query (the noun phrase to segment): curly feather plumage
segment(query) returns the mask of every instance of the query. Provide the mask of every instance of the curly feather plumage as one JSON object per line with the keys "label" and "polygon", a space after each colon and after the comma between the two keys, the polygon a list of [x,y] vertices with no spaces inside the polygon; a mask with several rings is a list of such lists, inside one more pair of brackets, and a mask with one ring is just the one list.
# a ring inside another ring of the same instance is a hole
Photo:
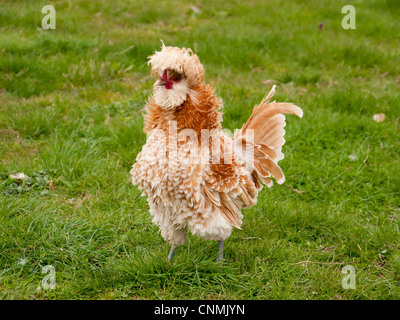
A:
{"label": "curly feather plumage", "polygon": [[[156,78],[153,94],[148,100],[145,107],[145,123],[144,130],[148,137],[131,170],[132,182],[143,189],[143,195],[147,196],[153,221],[160,229],[164,239],[174,245],[183,244],[187,239],[187,230],[207,240],[224,240],[230,236],[233,227],[241,228],[243,216],[241,210],[256,205],[258,194],[262,188],[260,181],[271,188],[273,177],[280,185],[286,179],[277,162],[283,159],[282,147],[284,143],[285,113],[294,114],[302,118],[303,112],[299,107],[289,103],[269,102],[275,91],[275,85],[259,105],[255,106],[249,119],[234,136],[230,137],[222,131],[222,100],[217,97],[213,88],[204,83],[204,68],[199,59],[190,49],[172,47],[168,47],[163,44],[161,50],[148,58],[152,73]],[[238,152],[238,145],[241,152],[249,147],[253,147],[252,162],[248,163],[246,153]],[[195,138],[187,134],[185,130],[196,133]],[[209,141],[219,141],[216,145],[209,145]],[[173,121],[176,133],[172,133],[171,126]],[[206,158],[200,158],[206,149]],[[206,130],[210,136],[205,136]]]}

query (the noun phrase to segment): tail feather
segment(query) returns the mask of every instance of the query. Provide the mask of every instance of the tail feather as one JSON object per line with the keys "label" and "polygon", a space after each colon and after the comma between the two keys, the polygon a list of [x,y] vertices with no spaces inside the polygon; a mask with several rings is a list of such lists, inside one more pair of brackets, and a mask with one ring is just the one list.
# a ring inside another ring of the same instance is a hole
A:
{"label": "tail feather", "polygon": [[272,187],[272,181],[268,178],[272,175],[279,185],[285,181],[285,177],[277,162],[283,159],[282,147],[285,142],[284,136],[285,132],[284,128],[286,124],[284,113],[298,115],[300,118],[304,115],[302,109],[291,103],[286,103],[268,102],[275,92],[275,85],[259,105],[255,106],[251,115],[238,134],[242,139],[246,139],[246,130],[254,130],[254,144],[255,148],[254,159],[254,168],[260,181],[264,182],[268,187]]}
{"label": "tail feather", "polygon": [[[275,150],[270,147],[269,147],[262,143],[260,143],[257,148],[257,149],[266,155],[274,161],[276,161],[276,162],[282,159],[283,159],[283,154],[277,150]],[[262,157],[263,155],[261,154],[260,156]]]}

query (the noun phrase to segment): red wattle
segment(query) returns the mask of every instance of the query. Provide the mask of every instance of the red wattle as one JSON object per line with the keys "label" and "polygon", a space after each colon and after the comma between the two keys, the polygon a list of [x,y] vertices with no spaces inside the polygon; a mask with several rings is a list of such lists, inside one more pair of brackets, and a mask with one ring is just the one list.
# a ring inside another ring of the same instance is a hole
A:
{"label": "red wattle", "polygon": [[167,90],[172,89],[173,85],[173,82],[168,80],[167,73],[165,70],[162,77],[160,77],[160,80],[163,80],[164,84],[165,82],[165,87]]}

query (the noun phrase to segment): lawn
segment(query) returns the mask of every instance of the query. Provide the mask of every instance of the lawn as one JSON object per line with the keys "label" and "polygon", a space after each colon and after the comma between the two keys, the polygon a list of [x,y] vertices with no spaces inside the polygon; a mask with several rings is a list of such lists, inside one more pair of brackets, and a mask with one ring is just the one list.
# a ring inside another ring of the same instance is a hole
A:
{"label": "lawn", "polygon": [[[0,299],[400,299],[400,142],[400,4],[397,0],[345,1],[188,1],[62,0],[50,2],[26,0],[0,0]],[[246,121],[253,108],[276,83],[276,100],[293,102],[305,110],[303,119],[287,116],[285,158],[280,163],[287,178],[285,184],[263,189],[256,207],[244,210],[244,225],[225,242],[224,263],[216,262],[217,244],[190,235],[188,243],[178,249],[172,264],[166,259],[170,248],[151,221],[147,201],[129,179],[129,171],[146,139],[143,129],[142,109],[153,87],[146,58],[161,46],[160,38],[167,45],[192,48],[199,56],[206,70],[206,82],[214,84],[217,93],[224,101],[224,127],[233,131]],[[56,30],[42,29],[42,6],[52,3],[56,10]],[[343,29],[341,8],[350,3],[356,8],[356,29]],[[355,269],[355,289],[342,287],[342,268],[349,265]],[[43,268],[49,264],[55,268],[55,289],[45,289]],[[373,121],[373,115],[380,113],[387,115],[382,122]],[[28,177],[22,181],[11,177],[22,172]]]}

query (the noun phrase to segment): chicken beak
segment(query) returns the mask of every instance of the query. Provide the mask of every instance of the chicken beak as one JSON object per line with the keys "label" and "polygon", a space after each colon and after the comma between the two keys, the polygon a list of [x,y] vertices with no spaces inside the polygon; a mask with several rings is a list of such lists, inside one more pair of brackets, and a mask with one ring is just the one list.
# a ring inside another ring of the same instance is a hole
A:
{"label": "chicken beak", "polygon": [[173,84],[172,81],[168,80],[168,78],[166,77],[168,77],[166,72],[164,72],[163,76],[161,76],[159,80],[160,80],[160,84],[161,86],[165,86],[166,89],[172,89]]}

